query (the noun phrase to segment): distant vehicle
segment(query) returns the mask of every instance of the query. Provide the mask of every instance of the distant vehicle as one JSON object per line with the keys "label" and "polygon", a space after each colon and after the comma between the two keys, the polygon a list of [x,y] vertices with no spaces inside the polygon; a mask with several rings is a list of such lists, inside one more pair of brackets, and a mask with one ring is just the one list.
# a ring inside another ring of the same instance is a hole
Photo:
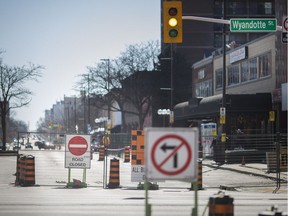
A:
{"label": "distant vehicle", "polygon": [[[10,148],[10,144],[8,143],[6,143],[6,150],[9,150]],[[0,149],[1,151],[3,147],[3,143],[0,143]]]}
{"label": "distant vehicle", "polygon": [[94,152],[98,152],[100,147],[98,143],[92,143],[91,146],[91,151]]}
{"label": "distant vehicle", "polygon": [[14,151],[21,150],[21,144],[17,142],[14,142],[13,147],[13,149]]}
{"label": "distant vehicle", "polygon": [[33,147],[31,143],[26,143],[25,145],[25,149],[33,149]]}
{"label": "distant vehicle", "polygon": [[36,144],[34,145],[38,146],[38,148],[39,150],[44,149],[55,149],[55,145],[54,144],[47,141],[38,141],[34,143]]}

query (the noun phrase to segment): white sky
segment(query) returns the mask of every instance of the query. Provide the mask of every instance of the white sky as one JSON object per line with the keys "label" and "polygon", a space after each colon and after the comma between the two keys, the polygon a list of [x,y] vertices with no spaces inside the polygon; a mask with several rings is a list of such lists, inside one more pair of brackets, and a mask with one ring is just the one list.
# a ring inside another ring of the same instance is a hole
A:
{"label": "white sky", "polygon": [[47,0],[0,0],[0,49],[6,52],[0,56],[3,58],[3,63],[12,66],[22,66],[31,63],[44,66],[43,76],[38,83],[29,83],[29,87],[33,92],[32,101],[28,107],[15,110],[13,118],[29,123],[30,130],[36,129],[36,123],[44,114],[45,109],[50,109],[52,105],[64,98],[64,96],[78,95],[79,93],[74,91],[73,87],[77,79],[77,75],[82,74],[87,72],[86,67],[95,65],[102,58],[116,58],[129,45],[144,42],[151,40],[160,40],[160,0]]}

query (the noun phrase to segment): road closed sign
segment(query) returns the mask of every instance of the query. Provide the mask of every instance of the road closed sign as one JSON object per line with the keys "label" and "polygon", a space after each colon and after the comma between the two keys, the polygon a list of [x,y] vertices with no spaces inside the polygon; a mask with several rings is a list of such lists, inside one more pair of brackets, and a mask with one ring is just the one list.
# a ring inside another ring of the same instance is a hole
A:
{"label": "road closed sign", "polygon": [[146,174],[148,181],[161,180],[178,180],[195,181],[197,178],[198,166],[197,162],[198,158],[198,128],[147,128],[145,131],[145,152]]}
{"label": "road closed sign", "polygon": [[91,157],[90,153],[91,149],[90,142],[90,135],[66,135],[65,154],[65,168],[80,168],[82,169],[86,168],[90,168],[91,164]]}

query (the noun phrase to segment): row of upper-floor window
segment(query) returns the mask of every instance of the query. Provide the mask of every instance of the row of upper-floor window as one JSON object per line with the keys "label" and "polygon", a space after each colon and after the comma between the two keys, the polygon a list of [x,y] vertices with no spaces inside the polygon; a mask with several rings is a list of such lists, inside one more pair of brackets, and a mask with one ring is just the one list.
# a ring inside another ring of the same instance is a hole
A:
{"label": "row of upper-floor window", "polygon": [[[271,51],[266,53],[247,60],[237,63],[228,66],[226,71],[227,75],[226,74],[227,80],[226,85],[229,86],[238,85],[242,83],[245,83],[266,77],[271,76],[272,71],[271,66],[271,59],[272,61]],[[212,78],[201,82],[195,83],[195,97],[207,97],[213,95],[213,87]],[[223,85],[223,68],[215,70],[215,89],[221,89]]]}
{"label": "row of upper-floor window", "polygon": [[[228,1],[226,0],[226,8],[225,13],[227,17],[235,15],[244,15],[249,17],[263,15],[270,15],[275,14],[275,0],[240,0]],[[214,7],[214,12],[215,16],[217,16],[221,17],[223,14],[223,0],[215,0]]]}
{"label": "row of upper-floor window", "polygon": [[[271,65],[272,58],[271,56],[271,52],[269,52],[262,55],[237,63],[228,66],[226,71],[227,73],[226,78],[227,76],[226,84],[227,82],[227,86],[231,86],[263,78],[264,77],[270,76],[272,72]],[[215,85],[216,89],[222,88],[223,84],[223,70],[222,68],[215,71]]]}

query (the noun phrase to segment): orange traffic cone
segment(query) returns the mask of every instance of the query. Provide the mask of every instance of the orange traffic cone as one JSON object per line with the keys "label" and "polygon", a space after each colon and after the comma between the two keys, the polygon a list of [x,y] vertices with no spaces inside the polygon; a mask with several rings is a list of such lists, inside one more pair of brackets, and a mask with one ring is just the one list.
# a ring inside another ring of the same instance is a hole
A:
{"label": "orange traffic cone", "polygon": [[245,165],[245,159],[243,155],[241,165]]}

